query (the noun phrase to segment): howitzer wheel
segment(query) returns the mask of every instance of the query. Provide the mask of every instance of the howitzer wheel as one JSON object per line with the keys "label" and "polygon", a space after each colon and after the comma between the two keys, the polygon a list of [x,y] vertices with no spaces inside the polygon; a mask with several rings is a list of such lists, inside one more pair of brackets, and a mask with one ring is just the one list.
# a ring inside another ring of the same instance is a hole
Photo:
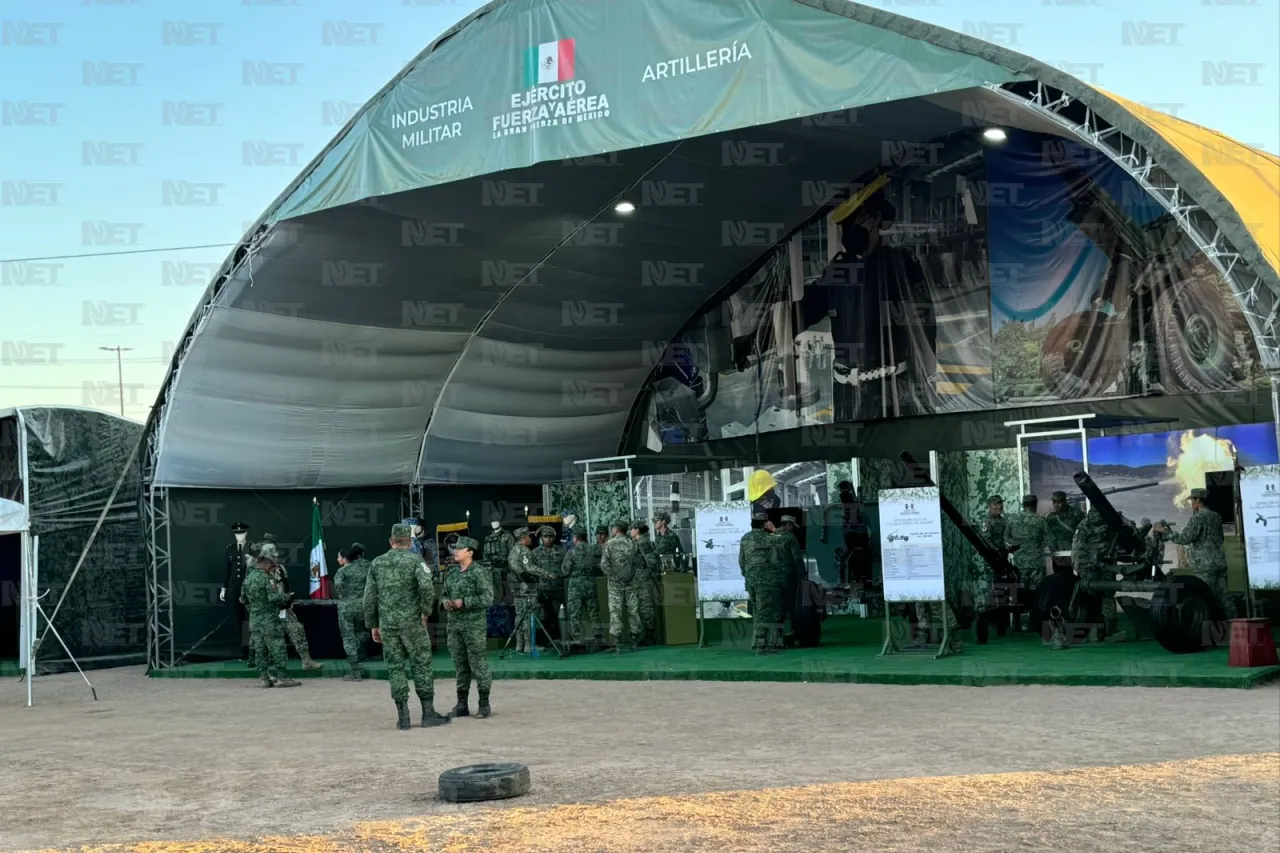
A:
{"label": "howitzer wheel", "polygon": [[1165,649],[1175,654],[1188,654],[1223,645],[1227,642],[1227,624],[1223,610],[1211,588],[1202,580],[1194,576],[1178,575],[1161,584],[1152,595],[1150,610],[1151,627],[1156,639]]}
{"label": "howitzer wheel", "polygon": [[1041,350],[1041,378],[1050,394],[1063,399],[1069,399],[1099,395],[1116,379],[1117,364],[1124,352],[1120,335],[1114,332],[1120,327],[1105,314],[1097,311],[1088,311],[1071,315],[1056,324],[1047,334]]}
{"label": "howitzer wheel", "polygon": [[440,776],[438,782],[439,795],[442,800],[458,803],[475,802],[511,798],[528,793],[530,786],[530,775],[527,766],[514,763],[491,763],[465,766],[444,771]]}
{"label": "howitzer wheel", "polygon": [[1192,393],[1202,393],[1224,389],[1232,384],[1232,360],[1235,348],[1233,327],[1220,295],[1211,285],[1192,280],[1182,282],[1160,294],[1156,308],[1156,321],[1159,332],[1156,337],[1160,363],[1168,368],[1177,378],[1178,387],[1174,390]]}
{"label": "howitzer wheel", "polygon": [[797,586],[795,593],[794,608],[792,612],[792,625],[796,643],[802,647],[817,647],[820,643],[823,614],[820,609],[821,589],[810,580],[802,580]]}
{"label": "howitzer wheel", "polygon": [[[1076,624],[1089,622],[1086,596],[1076,596],[1075,591],[1080,578],[1070,573],[1048,575],[1037,588],[1038,610],[1041,619],[1048,620],[1056,609],[1067,623]],[[1032,626],[1037,633],[1043,633],[1043,626]]]}

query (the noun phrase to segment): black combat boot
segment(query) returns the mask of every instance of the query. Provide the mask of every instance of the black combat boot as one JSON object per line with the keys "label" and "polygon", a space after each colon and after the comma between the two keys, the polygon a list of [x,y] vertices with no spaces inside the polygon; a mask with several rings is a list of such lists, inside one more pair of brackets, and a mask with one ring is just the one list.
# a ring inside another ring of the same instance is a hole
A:
{"label": "black combat boot", "polygon": [[406,701],[396,702],[398,715],[397,729],[402,730],[409,730],[411,726],[409,711]]}
{"label": "black combat boot", "polygon": [[455,718],[469,716],[470,714],[468,706],[469,690],[465,692],[459,691],[457,695],[457,703],[450,713],[450,716]]}
{"label": "black combat boot", "polygon": [[432,699],[420,697],[422,709],[422,714],[421,727],[433,727],[450,723],[451,717],[439,714],[434,709]]}
{"label": "black combat boot", "polygon": [[489,717],[491,713],[488,690],[479,692],[479,700],[477,713],[475,715],[477,719],[484,719]]}

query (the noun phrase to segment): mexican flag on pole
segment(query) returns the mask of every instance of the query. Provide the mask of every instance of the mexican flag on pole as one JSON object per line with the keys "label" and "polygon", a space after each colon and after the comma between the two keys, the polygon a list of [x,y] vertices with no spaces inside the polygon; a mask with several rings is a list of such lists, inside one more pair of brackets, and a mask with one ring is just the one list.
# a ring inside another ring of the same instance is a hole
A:
{"label": "mexican flag on pole", "polygon": [[310,599],[331,599],[331,583],[326,564],[322,534],[322,522],[317,500],[313,498],[312,540],[313,544],[310,557]]}

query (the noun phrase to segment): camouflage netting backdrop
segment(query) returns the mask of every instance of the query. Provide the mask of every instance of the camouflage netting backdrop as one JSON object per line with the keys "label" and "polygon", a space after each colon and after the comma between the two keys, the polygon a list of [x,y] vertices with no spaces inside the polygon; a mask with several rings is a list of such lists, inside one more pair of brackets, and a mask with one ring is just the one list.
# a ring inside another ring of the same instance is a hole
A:
{"label": "camouflage netting backdrop", "polygon": [[[28,466],[27,495],[32,534],[39,537],[39,592],[47,592],[41,603],[50,614],[67,586],[83,549],[125,465],[142,436],[142,425],[100,412],[65,408],[23,408]],[[135,458],[53,624],[77,660],[114,659],[144,654],[146,641],[145,546],[140,515],[141,482],[139,457]],[[67,654],[50,633],[38,652],[41,661],[64,660]]]}

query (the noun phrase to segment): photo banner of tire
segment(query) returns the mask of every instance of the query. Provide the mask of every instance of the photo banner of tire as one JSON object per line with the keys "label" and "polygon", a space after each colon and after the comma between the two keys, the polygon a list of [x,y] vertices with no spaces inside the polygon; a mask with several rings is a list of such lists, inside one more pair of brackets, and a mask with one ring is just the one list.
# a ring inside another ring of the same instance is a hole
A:
{"label": "photo banner of tire", "polygon": [[667,351],[653,381],[652,425],[665,443],[684,443],[837,422],[989,409],[1063,400],[1230,391],[1266,381],[1248,325],[1227,284],[1166,211],[1127,174],[1097,152],[1051,135],[1012,131],[1003,146],[982,146],[970,133],[942,142],[929,163],[848,178],[873,188],[803,227],[796,241],[785,240],[742,287],[694,321]]}

